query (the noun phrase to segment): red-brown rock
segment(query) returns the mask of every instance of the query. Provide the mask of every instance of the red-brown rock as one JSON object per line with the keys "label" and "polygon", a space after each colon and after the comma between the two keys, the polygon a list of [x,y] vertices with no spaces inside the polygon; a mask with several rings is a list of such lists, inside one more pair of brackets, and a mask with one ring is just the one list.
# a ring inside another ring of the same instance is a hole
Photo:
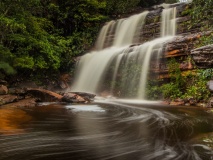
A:
{"label": "red-brown rock", "polygon": [[62,96],[54,92],[48,90],[42,89],[40,89],[28,88],[27,91],[28,94],[30,94],[35,97],[40,101],[45,102],[60,102],[62,98]]}
{"label": "red-brown rock", "polygon": [[8,94],[8,88],[4,85],[0,85],[0,95],[3,95]]}
{"label": "red-brown rock", "polygon": [[75,103],[87,103],[91,101],[92,101],[95,96],[96,95],[88,93],[80,92],[68,92],[70,93],[65,93],[62,98],[61,100],[62,102]]}
{"label": "red-brown rock", "polygon": [[0,106],[5,104],[14,102],[18,100],[18,97],[15,95],[0,95]]}

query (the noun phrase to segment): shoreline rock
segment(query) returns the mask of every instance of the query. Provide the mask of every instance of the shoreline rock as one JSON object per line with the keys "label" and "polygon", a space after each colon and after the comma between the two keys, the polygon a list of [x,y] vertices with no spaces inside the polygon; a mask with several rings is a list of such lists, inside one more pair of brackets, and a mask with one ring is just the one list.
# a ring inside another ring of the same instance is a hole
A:
{"label": "shoreline rock", "polygon": [[[13,89],[9,89],[9,95],[8,92],[4,92],[0,96],[0,108],[7,107],[31,107],[36,106],[37,102],[55,102],[74,103],[89,103],[93,101],[96,95],[94,94],[82,92],[66,92],[59,94],[53,91],[48,90],[39,88],[24,88],[26,89],[20,88],[11,88]],[[8,91],[8,89],[5,85],[4,88],[7,91]]]}

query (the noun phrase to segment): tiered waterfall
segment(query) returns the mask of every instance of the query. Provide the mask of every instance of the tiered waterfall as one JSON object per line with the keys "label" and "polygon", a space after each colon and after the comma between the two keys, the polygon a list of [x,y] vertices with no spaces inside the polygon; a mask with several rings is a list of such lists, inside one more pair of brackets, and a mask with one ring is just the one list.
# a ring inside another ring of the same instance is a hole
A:
{"label": "tiered waterfall", "polygon": [[141,43],[143,39],[142,33],[144,32],[143,28],[145,24],[147,15],[151,12],[147,11],[132,16],[128,18],[120,19],[116,21],[111,21],[104,25],[100,32],[95,47],[97,49],[82,56],[78,64],[76,74],[75,80],[72,86],[72,91],[77,91],[94,93],[98,94],[102,92],[106,92],[111,95],[139,99],[146,99],[146,91],[147,80],[149,77],[150,59],[158,59],[162,51],[163,44],[167,41],[172,39],[175,35],[176,29],[176,8],[165,8],[161,13],[161,23],[159,37],[147,42]]}

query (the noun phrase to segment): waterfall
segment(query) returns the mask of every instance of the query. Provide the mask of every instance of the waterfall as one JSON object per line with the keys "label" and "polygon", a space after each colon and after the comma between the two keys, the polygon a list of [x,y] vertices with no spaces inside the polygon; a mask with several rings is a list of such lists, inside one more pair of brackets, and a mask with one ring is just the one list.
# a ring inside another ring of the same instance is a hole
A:
{"label": "waterfall", "polygon": [[165,42],[174,38],[176,31],[176,8],[167,8],[162,10],[161,21],[161,33],[158,33],[162,36],[151,41],[146,42],[139,45],[140,41],[144,38],[140,36],[143,31],[143,27],[146,23],[146,18],[149,13],[148,11],[143,12],[124,19],[109,22],[103,26],[100,32],[95,46],[96,50],[92,52],[88,53],[81,57],[78,65],[74,82],[72,86],[72,91],[91,92],[97,94],[106,91],[112,95],[139,99],[146,99],[145,91],[150,68],[150,62],[152,58],[157,59],[161,56],[158,55],[161,54],[163,45]]}
{"label": "waterfall", "polygon": [[176,8],[166,8],[168,9],[164,9],[162,13],[162,22],[161,33],[161,37],[167,36],[171,36],[169,35],[174,36],[176,33]]}

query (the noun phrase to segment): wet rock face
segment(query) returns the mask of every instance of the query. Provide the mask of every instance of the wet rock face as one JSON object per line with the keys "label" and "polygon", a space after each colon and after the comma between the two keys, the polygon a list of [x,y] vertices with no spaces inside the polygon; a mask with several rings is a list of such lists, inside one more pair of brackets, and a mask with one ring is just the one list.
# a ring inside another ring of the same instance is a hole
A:
{"label": "wet rock face", "polygon": [[196,65],[200,68],[208,68],[213,66],[213,43],[212,45],[202,46],[204,47],[197,48],[191,51],[191,54],[194,61]]}
{"label": "wet rock face", "polygon": [[[152,73],[157,73],[159,74],[159,78],[169,78],[168,72],[169,70],[168,64],[170,59],[174,58],[177,63],[179,63],[179,67],[181,71],[185,71],[192,70],[199,67],[199,65],[201,61],[195,61],[195,65],[193,61],[200,56],[201,57],[206,57],[205,61],[209,56],[208,62],[207,60],[204,65],[204,61],[202,61],[203,66],[200,67],[201,68],[205,65],[208,67],[210,66],[205,64],[212,64],[210,63],[213,61],[213,57],[211,58],[212,54],[212,50],[210,46],[206,47],[203,47],[199,49],[194,49],[197,44],[199,43],[199,39],[203,36],[209,35],[212,32],[210,31],[206,32],[201,32],[194,34],[187,35],[175,37],[174,39],[164,44],[163,52],[161,58],[160,56],[160,61],[157,61],[153,58],[150,65]],[[191,58],[191,54],[192,56],[194,58]]]}

